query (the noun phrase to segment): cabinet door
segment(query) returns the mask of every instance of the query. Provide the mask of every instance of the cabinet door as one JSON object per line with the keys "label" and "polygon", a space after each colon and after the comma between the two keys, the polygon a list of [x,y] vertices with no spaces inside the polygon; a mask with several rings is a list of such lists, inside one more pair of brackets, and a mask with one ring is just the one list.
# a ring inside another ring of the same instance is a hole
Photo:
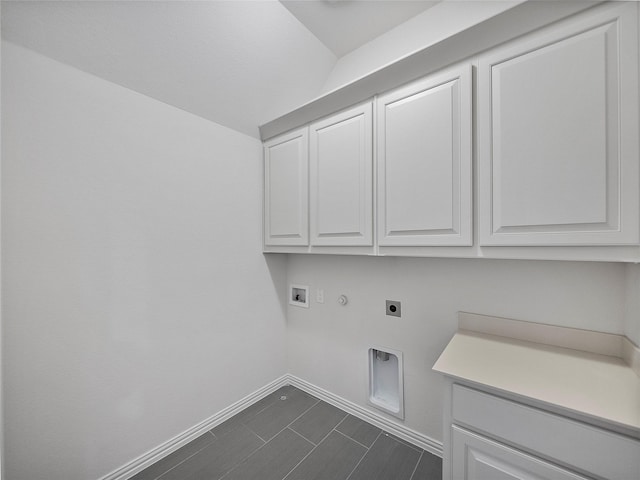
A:
{"label": "cabinet door", "polygon": [[581,476],[542,460],[452,425],[452,478],[458,480],[586,480],[586,477]]}
{"label": "cabinet door", "polygon": [[265,245],[308,245],[308,129],[305,127],[265,142],[264,148],[265,178],[264,224]]}
{"label": "cabinet door", "polygon": [[479,163],[479,236],[481,245],[601,245],[634,244],[639,243],[638,75],[637,5],[631,3],[589,12],[498,49],[481,58],[479,64],[479,115],[478,119]]}
{"label": "cabinet door", "polygon": [[472,218],[471,83],[471,65],[465,65],[427,78],[381,96],[377,102],[378,122],[377,150],[378,172],[378,242],[382,246],[472,245]]}
{"label": "cabinet door", "polygon": [[311,245],[326,246],[369,246],[373,244],[372,205],[372,104],[366,103],[310,125],[310,185]]}

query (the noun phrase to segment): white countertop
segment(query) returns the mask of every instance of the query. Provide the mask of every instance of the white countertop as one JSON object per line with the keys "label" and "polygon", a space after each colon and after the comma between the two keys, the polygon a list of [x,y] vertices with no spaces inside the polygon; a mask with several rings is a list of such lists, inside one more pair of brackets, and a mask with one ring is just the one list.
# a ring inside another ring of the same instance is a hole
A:
{"label": "white countertop", "polygon": [[640,436],[640,378],[622,358],[606,355],[461,329],[452,339],[432,369],[446,375],[497,389],[568,410],[619,426]]}

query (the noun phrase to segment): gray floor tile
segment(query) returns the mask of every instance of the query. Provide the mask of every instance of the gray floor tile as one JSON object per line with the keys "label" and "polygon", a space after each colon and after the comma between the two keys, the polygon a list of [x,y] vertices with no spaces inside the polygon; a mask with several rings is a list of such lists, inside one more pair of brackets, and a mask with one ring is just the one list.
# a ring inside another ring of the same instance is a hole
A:
{"label": "gray floor tile", "polygon": [[215,438],[213,442],[188,459],[160,477],[161,480],[216,480],[222,477],[225,473],[248,457],[265,443],[250,430],[244,426],[240,426],[225,435]]}
{"label": "gray floor tile", "polygon": [[399,442],[404,444],[413,449],[416,450],[421,453],[423,452],[423,449],[411,443],[392,434],[387,432],[382,433],[394,439]]}
{"label": "gray floor tile", "polygon": [[369,448],[379,435],[381,431],[380,429],[352,415],[348,415],[346,419],[335,428],[337,430]]}
{"label": "gray floor tile", "polygon": [[346,413],[331,405],[323,401],[320,401],[301,417],[296,420],[290,427],[290,428],[303,436],[316,445],[346,417]]}
{"label": "gray floor tile", "polygon": [[244,462],[236,467],[223,480],[282,480],[315,446],[291,430],[287,428],[281,432]]}
{"label": "gray floor tile", "polygon": [[166,457],[155,463],[133,477],[129,480],[154,480],[161,475],[201,450],[214,441],[215,437],[211,433],[207,432],[174,452]]}
{"label": "gray floor tile", "polygon": [[416,470],[410,480],[442,480],[442,459],[425,451],[422,455]]}
{"label": "gray floor tile", "polygon": [[334,431],[329,436],[324,439],[291,473],[285,480],[345,480],[351,473],[367,451],[366,448],[338,432]]}
{"label": "gray floor tile", "polygon": [[256,415],[245,424],[264,440],[268,441],[313,406],[319,400],[299,390],[296,389],[289,392],[284,401],[279,399]]}
{"label": "gray floor tile", "polygon": [[217,436],[223,435],[243,424],[249,421],[259,413],[280,399],[283,395],[287,396],[293,392],[299,390],[291,386],[284,386],[263,398],[211,430],[212,433]]}
{"label": "gray floor tile", "polygon": [[286,386],[267,396],[201,437],[135,476],[132,480],[283,480],[363,480],[440,480],[442,470],[441,459],[397,438],[294,387]]}
{"label": "gray floor tile", "polygon": [[410,480],[412,474],[417,464],[421,454],[416,450],[382,433],[369,450],[361,462],[348,480]]}

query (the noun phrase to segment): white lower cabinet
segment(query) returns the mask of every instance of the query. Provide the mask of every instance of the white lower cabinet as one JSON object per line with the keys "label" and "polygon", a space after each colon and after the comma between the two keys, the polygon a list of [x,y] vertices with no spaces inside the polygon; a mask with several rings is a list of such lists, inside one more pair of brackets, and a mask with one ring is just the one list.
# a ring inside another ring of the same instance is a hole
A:
{"label": "white lower cabinet", "polygon": [[452,478],[456,479],[475,480],[583,480],[589,478],[571,472],[553,464],[468,431],[453,425],[451,434],[453,455]]}
{"label": "white lower cabinet", "polygon": [[600,479],[615,480],[630,480],[640,478],[640,440],[629,437],[567,417],[557,411],[552,412],[537,408],[497,395],[456,383],[450,383],[449,401],[445,407],[445,439],[443,473],[446,480],[535,480],[539,479],[558,480]]}

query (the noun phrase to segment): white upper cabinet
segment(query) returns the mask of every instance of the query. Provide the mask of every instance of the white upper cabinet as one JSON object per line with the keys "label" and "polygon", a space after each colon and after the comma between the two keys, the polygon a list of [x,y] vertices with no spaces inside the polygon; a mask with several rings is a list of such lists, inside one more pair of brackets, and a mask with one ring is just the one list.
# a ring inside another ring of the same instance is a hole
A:
{"label": "white upper cabinet", "polygon": [[378,242],[380,246],[417,246],[472,245],[472,202],[471,91],[472,87],[471,66],[467,64],[431,76],[380,96],[377,102],[377,156]]}
{"label": "white upper cabinet", "polygon": [[265,178],[264,215],[264,239],[265,245],[300,246],[308,245],[308,128],[305,127],[267,141],[264,146]]}
{"label": "white upper cabinet", "polygon": [[595,6],[584,2],[559,2],[557,11],[540,2],[524,2],[506,14],[436,45],[317,100],[267,125],[263,131],[274,134],[304,123],[304,127],[265,141],[265,192],[264,249],[268,252],[614,261],[635,262],[640,261],[640,180],[639,9],[637,2],[603,2]]}
{"label": "white upper cabinet", "polygon": [[344,111],[338,114],[314,123],[310,127],[310,171],[309,175],[310,187],[310,242],[312,246],[373,246],[372,131],[372,104],[369,102]]}
{"label": "white upper cabinet", "polygon": [[481,245],[613,245],[636,244],[640,241],[639,227],[638,66],[637,10],[635,5],[631,3],[585,14],[494,50],[479,59],[478,111],[479,240]]}

